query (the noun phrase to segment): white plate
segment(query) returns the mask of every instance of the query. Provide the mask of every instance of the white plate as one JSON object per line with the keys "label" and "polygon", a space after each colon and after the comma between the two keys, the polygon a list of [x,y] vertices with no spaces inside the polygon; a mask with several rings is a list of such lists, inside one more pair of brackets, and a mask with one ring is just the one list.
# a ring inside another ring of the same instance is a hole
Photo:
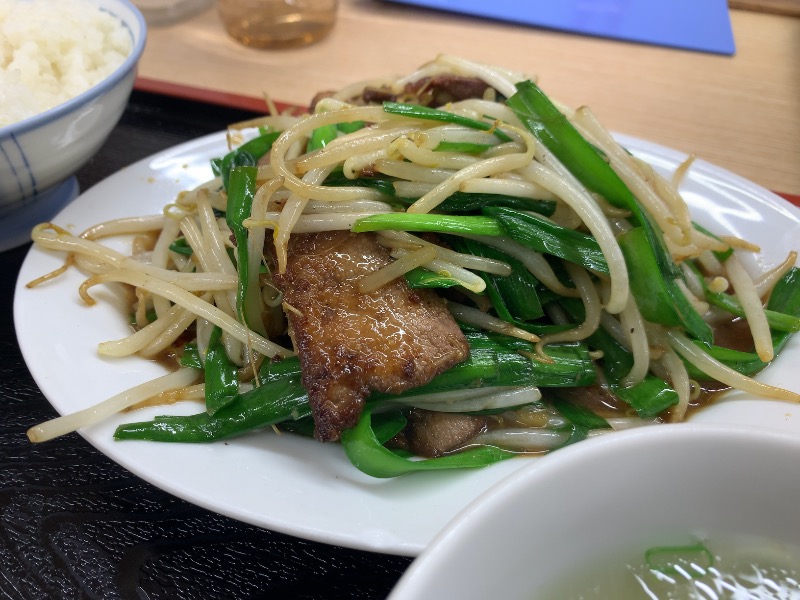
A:
{"label": "white plate", "polygon": [[[198,412],[197,403],[119,416],[80,432],[88,441],[113,460],[149,482],[192,503],[245,522],[308,539],[360,549],[414,556],[468,503],[510,473],[528,464],[530,458],[508,461],[477,471],[421,473],[390,480],[368,478],[351,466],[338,445],[326,445],[293,436],[257,433],[223,443],[192,445],[114,441],[111,434],[119,423],[148,419],[165,412]],[[75,271],[33,290],[25,288],[25,283],[61,264],[61,257],[33,247],[21,268],[14,306],[18,340],[28,366],[40,389],[59,413],[72,413],[164,372],[158,364],[139,359],[103,359],[96,354],[96,344],[129,334],[125,319],[99,287],[92,290],[101,302],[90,308],[82,304],[76,291],[83,278]],[[180,191],[210,178],[209,159],[225,153],[225,137],[221,132],[186,143],[129,166],[87,191],[64,209],[55,221],[78,232],[91,224],[117,217],[156,213]],[[693,167],[683,189],[698,222],[715,231],[719,222],[726,230],[764,245],[763,259],[768,265],[784,258],[790,249],[800,246],[800,212],[779,197],[732,174],[698,161]],[[800,432],[800,414],[793,404],[742,399],[710,408],[696,417],[699,421],[756,425]],[[681,154],[640,140],[619,136],[628,148],[667,174],[685,157]],[[764,378],[800,392],[800,385],[790,366],[800,364],[800,338],[796,338]]]}

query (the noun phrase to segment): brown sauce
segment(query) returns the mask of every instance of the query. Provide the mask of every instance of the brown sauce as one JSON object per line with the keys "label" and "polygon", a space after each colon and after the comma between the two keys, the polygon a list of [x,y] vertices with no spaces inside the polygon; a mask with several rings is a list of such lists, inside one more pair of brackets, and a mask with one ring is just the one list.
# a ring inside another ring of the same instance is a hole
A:
{"label": "brown sauce", "polygon": [[743,352],[754,352],[754,345],[748,322],[742,318],[735,318],[718,324],[713,328],[714,342],[715,345]]}

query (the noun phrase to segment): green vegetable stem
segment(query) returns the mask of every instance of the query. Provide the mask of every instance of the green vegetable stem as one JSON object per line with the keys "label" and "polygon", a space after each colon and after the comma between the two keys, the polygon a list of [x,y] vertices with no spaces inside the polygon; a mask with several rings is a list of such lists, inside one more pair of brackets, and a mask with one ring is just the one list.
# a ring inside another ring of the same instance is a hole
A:
{"label": "green vegetable stem", "polygon": [[251,273],[248,240],[249,232],[243,224],[244,219],[251,217],[253,199],[256,191],[257,167],[234,167],[230,173],[226,220],[235,237],[238,278],[237,301],[237,310],[240,319],[256,332],[264,334],[265,330],[262,318],[260,290],[257,282],[250,283]]}
{"label": "green vegetable stem", "polygon": [[383,110],[388,113],[424,120],[430,120],[461,125],[474,129],[485,131],[490,131],[500,140],[506,142],[511,141],[511,138],[501,130],[496,128],[495,124],[476,120],[453,113],[433,108],[412,104],[392,102],[383,102]]}
{"label": "green vegetable stem", "polygon": [[206,412],[185,416],[160,416],[151,421],[125,424],[118,427],[113,436],[118,440],[143,440],[169,442],[209,442],[224,439],[287,420],[304,418],[311,414],[306,391],[301,384],[299,378],[290,378],[264,384],[236,397],[236,400],[218,409],[213,415]]}
{"label": "green vegetable stem", "polygon": [[207,412],[212,415],[237,398],[239,391],[239,385],[237,367],[230,359],[221,340],[222,330],[216,325],[212,331],[204,363],[205,399]]}
{"label": "green vegetable stem", "polygon": [[517,93],[507,100],[507,104],[544,146],[548,148],[588,189],[600,195],[613,205],[630,211],[635,221],[642,229],[646,243],[639,245],[640,251],[647,253],[658,268],[671,303],[682,325],[691,336],[708,344],[712,341],[711,329],[692,306],[675,281],[680,275],[680,271],[671,258],[666,248],[661,232],[630,190],[613,170],[604,157],[595,147],[588,143],[535,83],[528,81],[517,84]]}
{"label": "green vegetable stem", "polygon": [[256,166],[258,162],[263,156],[267,154],[275,141],[280,135],[281,131],[269,131],[243,144],[230,152],[220,159],[213,160],[211,164],[213,173],[222,178],[223,188],[227,190],[229,183],[230,171],[237,166]]}
{"label": "green vegetable stem", "polygon": [[368,405],[363,411],[358,423],[355,427],[342,432],[341,443],[346,454],[354,466],[368,475],[378,478],[390,478],[417,471],[451,469],[476,468],[482,467],[514,457],[515,453],[492,446],[484,445],[467,449],[460,452],[435,458],[418,460],[403,457],[382,445],[372,428],[372,406]]}

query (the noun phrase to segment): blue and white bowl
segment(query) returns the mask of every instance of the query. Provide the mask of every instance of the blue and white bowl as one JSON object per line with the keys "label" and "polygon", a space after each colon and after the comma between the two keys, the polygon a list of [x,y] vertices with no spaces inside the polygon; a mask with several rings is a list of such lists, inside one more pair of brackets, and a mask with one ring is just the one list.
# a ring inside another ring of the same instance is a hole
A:
{"label": "blue and white bowl", "polygon": [[0,252],[28,241],[30,227],[53,216],[64,205],[77,195],[77,183],[72,176],[99,150],[119,120],[125,108],[135,80],[137,64],[144,49],[146,37],[146,24],[139,10],[128,0],[95,0],[100,8],[118,17],[129,32],[132,40],[132,51],[121,65],[105,80],[79,95],[53,108],[36,115],[0,128]]}

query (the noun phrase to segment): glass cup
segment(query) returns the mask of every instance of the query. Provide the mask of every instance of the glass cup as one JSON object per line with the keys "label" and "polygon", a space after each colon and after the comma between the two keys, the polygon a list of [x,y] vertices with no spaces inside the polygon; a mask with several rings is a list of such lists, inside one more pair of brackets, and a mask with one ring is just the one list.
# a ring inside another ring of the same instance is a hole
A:
{"label": "glass cup", "polygon": [[140,10],[148,24],[152,26],[164,25],[168,25],[195,15],[209,8],[213,5],[214,0],[133,0],[133,4]]}
{"label": "glass cup", "polygon": [[329,33],[335,22],[338,0],[217,0],[217,6],[220,17],[228,34],[246,46],[261,48],[284,48],[302,46],[319,40]]}

